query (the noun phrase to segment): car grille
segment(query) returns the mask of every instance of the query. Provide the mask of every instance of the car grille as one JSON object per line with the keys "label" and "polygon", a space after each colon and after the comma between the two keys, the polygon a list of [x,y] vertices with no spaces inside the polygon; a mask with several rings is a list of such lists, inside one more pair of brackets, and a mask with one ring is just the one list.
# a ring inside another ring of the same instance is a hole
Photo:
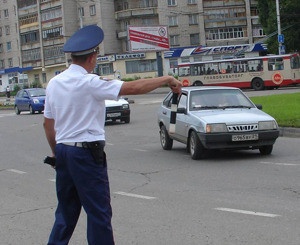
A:
{"label": "car grille", "polygon": [[122,106],[115,106],[113,107],[106,107],[106,111],[109,112],[118,111],[122,110]]}
{"label": "car grille", "polygon": [[251,124],[249,125],[233,125],[227,126],[228,131],[231,132],[242,132],[253,131],[258,130],[258,124]]}

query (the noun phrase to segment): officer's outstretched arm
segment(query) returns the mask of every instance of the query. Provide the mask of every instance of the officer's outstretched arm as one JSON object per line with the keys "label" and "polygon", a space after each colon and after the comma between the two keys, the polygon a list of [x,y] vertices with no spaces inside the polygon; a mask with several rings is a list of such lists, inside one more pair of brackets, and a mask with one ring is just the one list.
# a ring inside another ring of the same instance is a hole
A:
{"label": "officer's outstretched arm", "polygon": [[144,79],[140,79],[135,81],[125,82],[124,82],[120,90],[119,94],[120,96],[125,95],[131,95],[144,94],[154,90],[159,87],[165,85],[169,85],[169,86],[175,94],[176,93],[180,94],[181,92],[181,82],[171,76],[163,76],[163,77]]}

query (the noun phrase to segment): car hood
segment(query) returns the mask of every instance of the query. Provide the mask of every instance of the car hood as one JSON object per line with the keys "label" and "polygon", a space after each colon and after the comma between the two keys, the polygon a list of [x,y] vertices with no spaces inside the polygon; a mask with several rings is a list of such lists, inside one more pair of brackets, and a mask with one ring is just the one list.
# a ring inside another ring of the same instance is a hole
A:
{"label": "car hood", "polygon": [[31,99],[37,99],[41,102],[44,102],[45,100],[45,96],[37,96],[35,97],[31,97]]}
{"label": "car hood", "polygon": [[105,103],[106,107],[117,106],[122,106],[124,104],[129,104],[126,100],[122,99],[117,100],[119,101],[111,100],[105,100]]}
{"label": "car hood", "polygon": [[210,110],[191,112],[192,114],[207,123],[222,123],[226,122],[227,125],[238,123],[257,123],[258,121],[262,121],[275,120],[274,118],[256,108],[251,108],[253,109],[236,109],[214,110]]}

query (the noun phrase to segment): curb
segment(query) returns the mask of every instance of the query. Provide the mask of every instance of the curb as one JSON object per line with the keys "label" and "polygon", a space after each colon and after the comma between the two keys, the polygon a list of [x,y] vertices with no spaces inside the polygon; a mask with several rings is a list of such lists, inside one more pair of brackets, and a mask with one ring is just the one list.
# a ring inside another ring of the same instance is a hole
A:
{"label": "curb", "polygon": [[279,136],[282,137],[299,138],[300,138],[300,128],[283,127],[279,127]]}

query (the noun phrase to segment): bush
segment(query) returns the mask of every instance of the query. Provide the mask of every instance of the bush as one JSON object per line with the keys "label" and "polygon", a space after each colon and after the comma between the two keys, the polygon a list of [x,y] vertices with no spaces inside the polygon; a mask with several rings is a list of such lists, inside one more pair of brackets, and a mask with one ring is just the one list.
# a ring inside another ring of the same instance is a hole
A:
{"label": "bush", "polygon": [[21,87],[17,84],[15,85],[14,86],[13,92],[14,91],[16,94],[20,89],[21,91]]}
{"label": "bush", "polygon": [[31,83],[31,87],[34,88],[42,88],[42,86],[40,82],[36,81],[35,81]]}

